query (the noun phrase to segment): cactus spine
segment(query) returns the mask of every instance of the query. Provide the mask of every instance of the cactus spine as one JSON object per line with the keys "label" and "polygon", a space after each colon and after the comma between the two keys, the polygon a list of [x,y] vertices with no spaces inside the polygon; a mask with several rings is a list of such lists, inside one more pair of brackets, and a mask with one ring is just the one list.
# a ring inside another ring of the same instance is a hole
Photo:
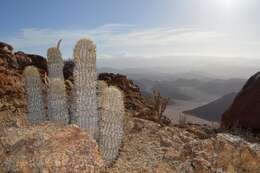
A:
{"label": "cactus spine", "polygon": [[119,150],[123,136],[123,119],[125,111],[124,110],[123,94],[122,93],[119,89],[113,86],[109,86],[111,87],[106,88],[102,94],[101,99],[101,104],[102,108],[101,110],[100,131],[100,137],[99,142],[100,150],[104,160],[107,166],[111,165],[118,155]]}
{"label": "cactus spine", "polygon": [[96,60],[96,48],[92,41],[86,39],[82,39],[78,41],[74,49],[74,61],[75,65],[73,74],[74,80],[73,97],[74,95],[73,106],[72,110],[73,114],[72,122],[77,124],[80,127],[87,130],[89,134],[89,136],[95,139],[98,139],[99,131],[98,125],[99,119],[97,108],[96,84],[97,83]]}
{"label": "cactus spine", "polygon": [[56,121],[64,124],[68,124],[69,119],[67,103],[66,95],[66,91],[64,83],[64,81],[60,79],[50,79],[49,87],[48,92],[48,116],[50,120]]}
{"label": "cactus spine", "polygon": [[28,118],[31,123],[34,124],[40,123],[46,120],[46,116],[45,114],[43,97],[42,92],[42,83],[38,69],[32,66],[29,66],[25,68],[24,73],[25,81],[25,85],[27,96],[27,104]]}

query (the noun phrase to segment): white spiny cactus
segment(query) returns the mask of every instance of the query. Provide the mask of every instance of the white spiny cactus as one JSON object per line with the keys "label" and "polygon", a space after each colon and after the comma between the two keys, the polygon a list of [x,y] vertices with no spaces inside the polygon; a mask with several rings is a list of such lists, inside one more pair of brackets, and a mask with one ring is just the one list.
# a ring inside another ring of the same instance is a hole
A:
{"label": "white spiny cactus", "polygon": [[69,120],[68,108],[67,104],[66,91],[64,83],[64,81],[58,78],[54,79],[50,79],[49,83],[48,96],[48,117],[49,119],[60,123],[67,124],[68,124]]}
{"label": "white spiny cactus", "polygon": [[100,128],[100,132],[99,145],[102,156],[105,161],[106,165],[108,166],[115,160],[118,155],[118,154],[121,144],[123,136],[123,120],[125,112],[124,107],[123,95],[121,91],[117,88],[113,86],[110,86],[105,89],[101,96],[101,113]]}
{"label": "white spiny cactus", "polygon": [[66,92],[64,81],[63,71],[64,63],[64,62],[59,48],[60,40],[57,47],[48,48],[47,55],[48,76],[49,80],[48,99],[47,98],[48,106],[48,117],[50,120],[59,121],[59,122],[67,124],[69,120]]}
{"label": "white spiny cactus", "polygon": [[40,123],[46,120],[46,113],[45,113],[43,97],[42,90],[42,83],[39,72],[37,68],[32,66],[27,66],[24,71],[25,83],[25,87],[27,95],[27,104],[28,118],[31,123],[34,124]]}
{"label": "white spiny cactus", "polygon": [[55,47],[51,47],[53,48],[49,48],[47,52],[47,59],[48,73],[48,77],[49,79],[60,78],[62,80],[64,80],[63,72],[64,62],[62,58],[61,52],[60,52],[59,48]]}
{"label": "white spiny cactus", "polygon": [[99,133],[99,116],[97,110],[97,102],[96,87],[97,83],[96,60],[96,48],[92,41],[86,39],[82,39],[78,41],[74,49],[74,61],[75,65],[73,75],[74,79],[73,96],[72,119],[72,123],[76,123],[80,127],[87,130],[89,134],[89,136],[95,139],[98,139]]}

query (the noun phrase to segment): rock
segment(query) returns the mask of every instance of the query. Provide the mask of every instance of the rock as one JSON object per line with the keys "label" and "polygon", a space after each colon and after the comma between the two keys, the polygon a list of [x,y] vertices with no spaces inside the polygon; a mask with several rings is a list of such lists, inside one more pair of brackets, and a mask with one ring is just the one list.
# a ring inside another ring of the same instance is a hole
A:
{"label": "rock", "polygon": [[89,172],[93,173],[98,171],[103,165],[103,161],[98,151],[98,147],[95,141],[91,140],[87,135],[87,133],[82,131],[77,127],[72,125],[63,127],[65,126],[49,123],[39,125],[21,129],[15,128],[7,128],[2,133],[0,142],[2,147],[0,155],[0,172],[19,172],[23,173],[44,172],[48,173],[57,172],[63,173],[68,172]]}
{"label": "rock", "polygon": [[132,129],[130,130],[134,133],[139,132],[144,128],[144,122],[137,119],[134,121],[134,125]]}
{"label": "rock", "polygon": [[236,97],[233,103],[227,111],[222,115],[221,126],[223,128],[229,129],[232,128],[248,128],[260,130],[260,72],[258,72],[250,78],[242,89]]}
{"label": "rock", "polygon": [[171,120],[167,117],[163,115],[160,120],[161,123],[168,126],[169,125],[171,124]]}
{"label": "rock", "polygon": [[[259,172],[260,168],[260,145],[256,144],[252,145],[241,138],[237,137],[227,134],[221,134],[221,133],[214,137],[205,140],[187,143],[185,148],[191,148],[190,153],[182,152],[182,156],[187,162],[187,157],[193,164],[193,169],[207,172],[213,172],[219,170],[226,172],[245,172],[255,173]],[[197,161],[200,160],[200,162]]]}
{"label": "rock", "polygon": [[196,135],[196,137],[197,135],[199,139],[206,139],[210,137],[210,134],[209,134],[204,130],[197,127],[192,126],[188,128],[187,131]]}
{"label": "rock", "polygon": [[12,53],[13,49],[14,48],[10,45],[6,43],[2,42],[0,42],[0,50],[7,51],[5,52]]}
{"label": "rock", "polygon": [[178,160],[180,157],[181,153],[174,148],[169,148],[171,149],[168,149],[164,156],[164,159],[171,162],[174,160]]}
{"label": "rock", "polygon": [[19,64],[19,69],[23,70],[26,66],[34,65],[36,67],[42,72],[47,72],[47,62],[45,58],[39,55],[27,54],[21,51],[19,51],[15,53],[15,56],[17,60],[18,66]]}
{"label": "rock", "polygon": [[172,146],[172,142],[169,138],[162,136],[160,138],[160,143],[162,147],[171,147]]}
{"label": "rock", "polygon": [[20,112],[16,112],[14,113],[8,110],[3,110],[5,111],[0,111],[0,131],[4,129],[4,128],[11,127],[26,127],[28,124],[27,118],[26,118],[25,114]]}
{"label": "rock", "polygon": [[17,64],[16,60],[12,53],[13,49],[9,44],[2,42],[0,42],[0,57],[1,61],[0,62],[1,66],[16,68],[18,67]]}

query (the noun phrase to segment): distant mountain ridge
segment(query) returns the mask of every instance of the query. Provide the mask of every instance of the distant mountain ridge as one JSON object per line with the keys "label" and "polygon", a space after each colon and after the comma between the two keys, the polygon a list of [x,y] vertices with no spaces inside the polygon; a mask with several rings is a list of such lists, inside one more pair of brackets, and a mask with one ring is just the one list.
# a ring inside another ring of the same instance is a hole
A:
{"label": "distant mountain ridge", "polygon": [[134,83],[137,84],[140,88],[142,93],[146,94],[152,93],[153,88],[154,89],[159,89],[162,95],[166,97],[169,97],[174,100],[176,99],[179,100],[207,100],[206,98],[212,97],[212,96],[216,97],[220,97],[227,94],[234,92],[238,92],[242,87],[244,85],[245,81],[244,79],[227,79],[229,80],[221,79],[212,79],[209,81],[205,81],[197,79],[190,79],[178,78],[177,80],[167,81],[153,81],[148,79],[144,79],[134,80]]}
{"label": "distant mountain ridge", "polygon": [[232,92],[234,93],[231,93],[227,94],[220,98],[207,104],[191,110],[185,111],[183,113],[195,116],[206,120],[220,122],[221,118],[221,116],[228,108],[232,103],[237,94],[237,93]]}

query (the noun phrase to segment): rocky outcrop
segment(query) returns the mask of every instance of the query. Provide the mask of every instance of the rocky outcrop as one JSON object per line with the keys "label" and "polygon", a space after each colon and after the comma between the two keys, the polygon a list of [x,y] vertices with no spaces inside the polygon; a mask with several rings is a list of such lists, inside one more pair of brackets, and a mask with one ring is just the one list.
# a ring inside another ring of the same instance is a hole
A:
{"label": "rocky outcrop", "polygon": [[242,89],[236,97],[229,109],[222,115],[221,126],[223,128],[228,128],[226,129],[235,128],[247,128],[260,130],[260,72],[258,72],[250,78]]}
{"label": "rocky outcrop", "polygon": [[6,43],[0,42],[0,58],[1,56],[0,62],[0,66],[8,67],[13,68],[17,68],[18,66],[16,60],[16,59],[13,55],[12,50],[13,52],[13,47]]}
{"label": "rocky outcrop", "polygon": [[18,70],[18,66],[16,58],[12,52],[13,48],[11,46],[4,43],[0,43],[0,128],[10,126],[14,126],[18,127],[25,126],[27,123],[25,116],[25,92],[23,86],[23,78],[20,71]]}
{"label": "rocky outcrop", "polygon": [[[164,125],[168,125],[170,124],[170,120],[166,117],[164,116],[160,117],[160,112],[158,115],[156,112],[156,107],[160,105],[156,105],[154,98],[149,98],[149,101],[141,95],[141,93],[139,87],[133,83],[133,81],[127,78],[127,76],[119,74],[107,73],[102,73],[100,74],[99,75],[99,80],[101,80],[106,81],[108,85],[111,85],[116,86],[121,89],[124,93],[125,98],[124,101],[126,110],[131,114],[129,115],[136,117],[153,121],[158,122]],[[164,111],[163,107],[161,111]]]}
{"label": "rocky outcrop", "polygon": [[141,95],[140,90],[137,85],[134,84],[132,80],[127,79],[127,77],[123,75],[110,73],[103,73],[99,74],[99,80],[101,80],[106,81],[109,86],[111,85],[119,87],[124,93],[125,97],[125,107],[131,112],[135,114],[139,114],[138,113],[142,111],[140,110],[146,107],[146,104],[144,99]]}
{"label": "rocky outcrop", "polygon": [[184,128],[180,128],[176,126],[172,127],[160,127],[159,124],[146,120],[134,118],[128,118],[125,125],[126,129],[126,134],[124,140],[124,144],[119,157],[114,166],[108,169],[107,172],[136,172],[181,173],[213,173],[217,172],[230,173],[259,173],[260,169],[260,146],[256,141],[248,142],[242,137],[235,136],[227,133],[218,133],[209,127],[197,125],[191,125]]}
{"label": "rocky outcrop", "polygon": [[0,42],[0,50],[4,50],[8,52],[12,53],[13,49],[14,48],[10,45],[6,43],[2,42]]}
{"label": "rocky outcrop", "polygon": [[24,52],[19,51],[15,53],[15,57],[17,61],[19,69],[24,70],[25,67],[28,66],[33,65],[39,69],[41,71],[47,72],[47,62],[45,58],[41,56],[37,55],[29,54],[24,53]]}
{"label": "rocky outcrop", "polygon": [[43,172],[50,173],[57,172],[61,173],[70,172],[83,172],[96,173],[103,165],[103,161],[98,151],[98,147],[95,141],[91,140],[88,136],[86,132],[81,131],[78,127],[72,125],[64,127],[65,126],[49,123],[39,125],[26,128],[13,128],[15,127],[8,128],[1,132],[0,149],[0,172],[17,172],[26,173]]}

